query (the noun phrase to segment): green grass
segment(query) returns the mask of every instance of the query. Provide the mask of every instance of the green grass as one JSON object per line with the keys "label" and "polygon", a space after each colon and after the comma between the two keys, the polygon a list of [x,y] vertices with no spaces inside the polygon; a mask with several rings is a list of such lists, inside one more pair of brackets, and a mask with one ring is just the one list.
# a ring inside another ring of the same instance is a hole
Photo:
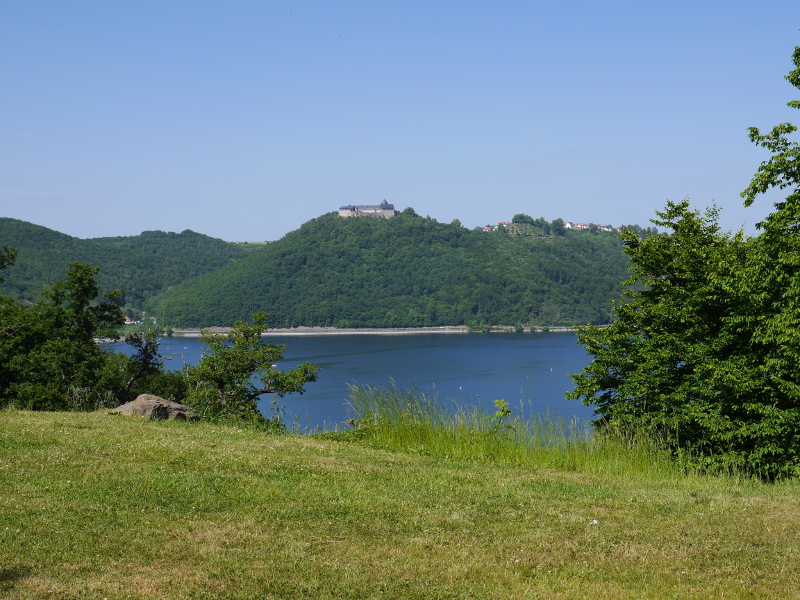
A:
{"label": "green grass", "polygon": [[104,413],[38,413],[10,410],[0,412],[0,598],[581,598],[795,598],[800,577],[800,486],[794,481],[768,485],[742,477],[702,476],[667,462],[631,441],[593,445],[576,429],[574,440],[528,441],[528,457],[505,450],[457,454],[429,441],[403,451],[361,429],[359,443],[314,436],[278,435],[220,425],[150,422]]}
{"label": "green grass", "polygon": [[567,419],[551,414],[527,414],[524,400],[517,406],[511,406],[504,400],[495,401],[497,411],[488,415],[480,405],[450,400],[440,400],[438,395],[394,387],[376,387],[355,385],[350,387],[350,403],[358,429],[353,435],[372,447],[420,454],[446,459],[454,459],[561,470],[579,470],[585,473],[614,475],[634,472],[637,477],[688,476],[696,474],[687,462],[675,461],[649,438],[618,431],[610,431],[602,436],[594,434],[590,427],[575,419]]}

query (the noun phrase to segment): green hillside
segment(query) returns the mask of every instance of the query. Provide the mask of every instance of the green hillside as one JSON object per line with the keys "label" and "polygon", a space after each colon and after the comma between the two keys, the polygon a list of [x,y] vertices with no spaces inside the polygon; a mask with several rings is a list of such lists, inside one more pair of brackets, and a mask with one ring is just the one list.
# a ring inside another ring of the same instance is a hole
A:
{"label": "green hillside", "polygon": [[464,229],[458,222],[444,224],[407,210],[392,219],[340,218],[334,212],[312,220],[253,255],[168,290],[146,302],[145,307],[162,322],[181,327],[228,325],[257,311],[269,312],[271,326],[403,327],[472,324],[532,324],[547,325],[609,322],[612,300],[620,296],[620,282],[626,278],[628,262],[615,233],[567,231],[555,236],[514,236],[503,230],[492,232]]}
{"label": "green hillside", "polygon": [[100,267],[98,280],[103,290],[126,289],[125,307],[141,308],[143,301],[167,287],[178,284],[187,279],[219,268],[251,253],[238,245],[187,230],[180,233],[157,231],[147,231],[137,236],[90,239],[79,239],[41,226],[10,218],[0,218],[0,245],[16,248],[18,253],[15,265],[4,273],[5,282],[0,284],[0,295],[8,295],[19,300],[34,301],[48,284],[63,279],[69,263],[78,262]]}
{"label": "green hillside", "polygon": [[0,597],[11,599],[125,599],[176,600],[206,598],[234,600],[355,599],[453,600],[458,599],[763,599],[796,598],[800,569],[800,487],[795,479],[769,486],[740,476],[698,475],[632,444],[576,443],[542,447],[522,464],[507,464],[490,455],[464,459],[428,454],[429,444],[387,449],[365,442],[346,442],[320,436],[268,435],[252,429],[218,424],[151,421],[97,413],[5,411],[0,411],[0,565]]}

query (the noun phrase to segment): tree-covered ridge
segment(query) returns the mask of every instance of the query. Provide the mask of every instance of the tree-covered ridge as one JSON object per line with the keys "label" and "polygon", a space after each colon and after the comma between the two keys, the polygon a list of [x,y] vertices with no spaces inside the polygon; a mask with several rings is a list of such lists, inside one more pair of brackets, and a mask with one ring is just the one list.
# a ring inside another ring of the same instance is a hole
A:
{"label": "tree-covered ridge", "polygon": [[628,264],[616,234],[568,232],[556,236],[536,237],[511,236],[502,231],[489,233],[465,229],[456,221],[447,225],[407,210],[392,219],[340,218],[334,212],[312,220],[257,253],[218,270],[168,290],[147,302],[145,307],[163,322],[186,327],[226,325],[260,311],[270,312],[270,326],[402,327],[474,324],[533,324],[544,325],[609,322],[612,299],[618,297]]}
{"label": "tree-covered ridge", "polygon": [[34,301],[48,285],[62,279],[70,263],[78,262],[99,267],[97,279],[101,290],[125,289],[123,303],[126,308],[141,308],[143,301],[167,287],[178,284],[185,280],[221,267],[250,253],[237,245],[188,230],[178,233],[158,231],[148,231],[136,236],[88,239],[79,239],[41,226],[10,218],[0,218],[0,243],[17,249],[16,267],[7,275],[5,283],[0,283],[0,294],[7,295],[19,300]]}

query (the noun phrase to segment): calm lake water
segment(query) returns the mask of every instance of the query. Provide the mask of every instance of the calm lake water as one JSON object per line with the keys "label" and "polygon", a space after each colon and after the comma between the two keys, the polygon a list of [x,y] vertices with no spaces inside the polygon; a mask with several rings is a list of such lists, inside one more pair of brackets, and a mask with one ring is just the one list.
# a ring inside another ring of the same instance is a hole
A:
{"label": "calm lake water", "polygon": [[[438,394],[439,399],[453,399],[459,402],[478,402],[491,409],[493,400],[506,399],[517,414],[522,401],[526,413],[551,411],[569,418],[591,419],[593,410],[578,401],[567,401],[564,396],[572,387],[568,374],[580,372],[590,360],[582,346],[576,345],[574,332],[505,334],[377,334],[282,336],[265,339],[288,346],[279,367],[287,369],[306,361],[320,366],[319,381],[309,384],[304,395],[289,394],[279,403],[286,408],[285,420],[290,423],[297,416],[302,429],[320,427],[329,429],[351,417],[347,404],[349,384],[390,385],[394,382],[400,389],[415,386],[420,390]],[[178,369],[182,366],[181,354],[188,364],[196,364],[204,347],[196,338],[163,338],[161,345],[162,354],[180,353],[166,367]],[[270,399],[265,397],[260,406],[265,413],[271,409]],[[108,344],[109,349],[127,351],[126,344]]]}

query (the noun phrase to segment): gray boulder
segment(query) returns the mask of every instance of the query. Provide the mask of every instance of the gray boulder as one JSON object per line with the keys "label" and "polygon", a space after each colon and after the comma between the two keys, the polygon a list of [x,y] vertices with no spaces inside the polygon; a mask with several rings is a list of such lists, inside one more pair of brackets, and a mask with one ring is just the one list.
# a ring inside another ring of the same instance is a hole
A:
{"label": "gray boulder", "polygon": [[193,409],[175,402],[169,401],[154,395],[146,394],[142,394],[132,401],[115,408],[110,412],[118,412],[123,414],[168,420],[178,419],[179,420],[198,420],[199,416]]}

